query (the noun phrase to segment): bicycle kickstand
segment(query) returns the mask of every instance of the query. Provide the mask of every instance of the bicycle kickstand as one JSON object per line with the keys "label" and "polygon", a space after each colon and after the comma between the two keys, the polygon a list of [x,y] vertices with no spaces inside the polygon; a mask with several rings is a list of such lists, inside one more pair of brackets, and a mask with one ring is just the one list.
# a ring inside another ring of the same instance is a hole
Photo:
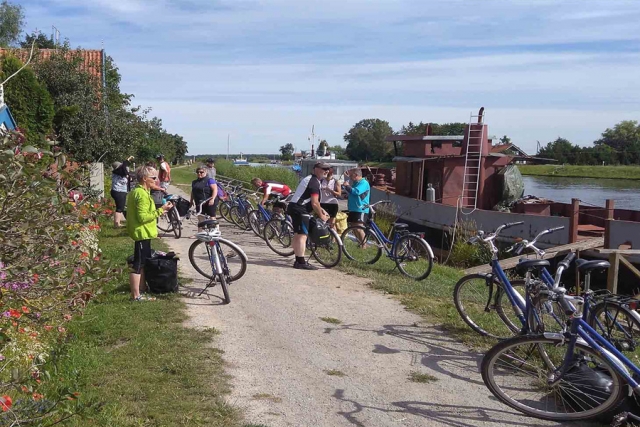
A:
{"label": "bicycle kickstand", "polygon": [[207,284],[198,295],[199,296],[201,296],[208,288],[216,286],[216,277],[218,276],[215,276],[211,278]]}

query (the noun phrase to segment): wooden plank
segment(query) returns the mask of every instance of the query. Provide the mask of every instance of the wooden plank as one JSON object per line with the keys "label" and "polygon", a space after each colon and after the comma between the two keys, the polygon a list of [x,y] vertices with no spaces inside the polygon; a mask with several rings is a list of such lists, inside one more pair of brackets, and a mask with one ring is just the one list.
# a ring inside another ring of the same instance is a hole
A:
{"label": "wooden plank", "polygon": [[640,270],[637,269],[634,265],[621,255],[620,254],[619,258],[621,262],[639,278],[640,278]]}
{"label": "wooden plank", "polygon": [[[591,239],[574,243],[559,246],[546,249],[544,259],[554,258],[559,255],[563,255],[569,252],[589,250],[603,246],[605,238],[601,237]],[[514,268],[519,263],[520,259],[526,258],[529,259],[536,259],[535,254],[531,254],[527,255],[523,255],[501,260],[500,264],[504,270]],[[492,271],[490,265],[483,265],[464,270],[464,274],[488,273]]]}
{"label": "wooden plank", "polygon": [[603,254],[608,254],[617,253],[623,255],[640,255],[640,250],[636,249],[624,249],[626,250],[620,249],[595,249],[596,252]]}
{"label": "wooden plank", "polygon": [[619,267],[619,263],[620,255],[614,252],[609,255],[609,259],[610,267],[608,271],[607,289],[614,294],[617,293],[617,287]]}

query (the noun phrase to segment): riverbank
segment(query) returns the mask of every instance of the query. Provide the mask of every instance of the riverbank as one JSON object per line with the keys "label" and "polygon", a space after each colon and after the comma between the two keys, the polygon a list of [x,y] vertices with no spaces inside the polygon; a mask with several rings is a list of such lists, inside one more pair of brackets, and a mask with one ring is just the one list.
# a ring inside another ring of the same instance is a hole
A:
{"label": "riverbank", "polygon": [[640,180],[640,166],[599,166],[577,165],[518,165],[520,172],[524,175],[538,176],[561,177],[593,178],[614,179]]}
{"label": "riverbank", "polygon": [[[101,294],[87,306],[84,316],[68,323],[70,338],[56,353],[58,361],[56,375],[61,381],[57,386],[79,391],[77,410],[80,414],[66,421],[67,426],[129,426],[154,425],[189,426],[196,425],[219,426],[242,426],[240,412],[224,400],[229,391],[228,376],[224,373],[221,352],[211,344],[218,332],[212,328],[201,330],[185,327],[186,304],[178,296],[159,296],[156,301],[136,302],[129,301],[128,272],[125,268],[116,272]],[[117,230],[105,221],[99,236],[103,256],[117,266],[126,266],[126,258],[132,251],[132,242],[123,229]],[[156,249],[167,250],[163,240],[154,240],[152,244]]]}

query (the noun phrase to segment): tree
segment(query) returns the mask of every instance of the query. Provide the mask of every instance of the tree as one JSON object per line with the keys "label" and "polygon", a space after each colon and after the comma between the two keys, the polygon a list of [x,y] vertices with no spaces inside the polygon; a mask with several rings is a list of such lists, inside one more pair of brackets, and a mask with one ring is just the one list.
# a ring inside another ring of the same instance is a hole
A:
{"label": "tree", "polygon": [[[27,67],[5,84],[5,100],[16,120],[19,127],[31,145],[43,146],[45,136],[51,131],[54,112],[52,99],[44,86],[38,82],[35,74],[31,68]],[[23,66],[22,62],[11,54],[0,58],[0,83],[12,75]]]}
{"label": "tree", "polygon": [[329,152],[335,154],[336,158],[337,159],[344,160],[348,160],[348,157],[345,152],[345,148],[340,145],[329,146]]}
{"label": "tree", "polygon": [[25,36],[25,40],[20,43],[22,48],[31,48],[32,44],[35,39],[35,46],[40,49],[53,49],[57,47],[52,37],[48,37],[41,33],[38,34],[34,32],[34,33]]}
{"label": "tree", "polygon": [[279,150],[281,153],[282,160],[291,160],[293,157],[294,151],[295,149],[293,145],[294,144],[288,143],[282,146],[281,146]]}
{"label": "tree", "polygon": [[409,121],[409,124],[402,127],[399,133],[409,135],[425,135],[427,126],[431,125],[433,135],[446,136],[463,135],[467,124],[459,122],[441,124],[433,123],[423,123],[415,124]]}
{"label": "tree", "polygon": [[390,159],[392,157],[391,152],[392,143],[385,140],[388,136],[392,135],[393,131],[388,122],[378,119],[365,119],[355,124],[343,138],[347,142],[346,153],[352,160],[372,160],[381,161]]}
{"label": "tree", "polygon": [[329,146],[327,141],[323,139],[324,140],[321,140],[318,146],[318,150],[317,151],[318,155],[320,155],[325,156]]}
{"label": "tree", "polygon": [[510,138],[506,135],[505,135],[499,140],[500,144],[510,144],[511,142],[511,138]]}
{"label": "tree", "polygon": [[618,159],[621,164],[636,164],[640,163],[640,126],[637,121],[623,121],[615,125],[613,129],[608,128],[602,133],[602,137],[593,143],[597,146],[607,146],[614,150],[618,153]]}
{"label": "tree", "polygon": [[561,163],[574,163],[576,156],[576,152],[581,148],[571,144],[571,142],[564,138],[559,137],[554,141],[549,143],[539,151],[539,156],[554,159]]}
{"label": "tree", "polygon": [[24,23],[24,13],[21,5],[14,5],[5,0],[0,3],[0,47],[8,47],[18,42]]}

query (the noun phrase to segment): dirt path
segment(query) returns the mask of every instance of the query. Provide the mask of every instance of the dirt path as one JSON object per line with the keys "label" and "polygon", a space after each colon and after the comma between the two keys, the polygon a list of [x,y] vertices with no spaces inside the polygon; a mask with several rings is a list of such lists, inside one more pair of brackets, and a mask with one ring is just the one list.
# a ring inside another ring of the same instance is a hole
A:
{"label": "dirt path", "polygon": [[[289,426],[333,427],[338,426],[523,426],[560,425],[524,417],[496,401],[482,383],[478,368],[482,355],[470,352],[435,326],[424,324],[420,317],[407,311],[395,300],[367,287],[365,280],[333,270],[301,271],[291,268],[292,260],[279,257],[250,232],[241,233],[222,221],[222,235],[242,246],[250,259],[247,274],[230,288],[232,303],[221,306],[219,286],[199,298],[189,291],[185,297],[189,310],[191,327],[214,327],[221,331],[218,344],[224,351],[233,386],[230,403],[244,408],[248,422],[270,427]],[[182,274],[195,280],[188,287],[198,292],[206,283],[189,264],[187,255],[194,229],[186,227],[182,239],[164,239],[181,257]],[[408,379],[412,372],[432,375],[435,379],[426,383],[413,382]],[[326,323],[322,317],[338,318],[340,324]]]}

